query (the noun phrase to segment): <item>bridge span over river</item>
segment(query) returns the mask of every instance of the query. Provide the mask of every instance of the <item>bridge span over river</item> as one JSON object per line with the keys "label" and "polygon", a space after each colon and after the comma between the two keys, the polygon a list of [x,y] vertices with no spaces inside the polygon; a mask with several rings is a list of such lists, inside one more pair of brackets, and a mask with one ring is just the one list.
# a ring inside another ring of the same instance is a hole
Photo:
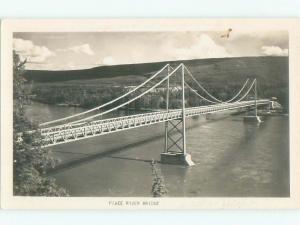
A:
{"label": "bridge span over river", "polygon": [[[201,85],[185,65],[183,63],[174,68],[168,64],[155,73],[143,82],[126,93],[104,104],[80,113],[40,124],[39,129],[42,139],[42,147],[48,147],[95,137],[102,135],[108,135],[115,132],[121,132],[130,129],[138,128],[158,123],[165,123],[165,143],[164,150],[161,155],[161,161],[167,163],[193,165],[191,157],[187,152],[186,145],[186,133],[185,122],[186,118],[195,116],[235,110],[253,111],[252,115],[246,117],[246,120],[254,122],[261,122],[260,118],[257,114],[257,107],[265,107],[272,108],[273,102],[268,99],[259,99],[257,95],[257,79],[247,79],[244,84],[231,99],[225,101],[217,98]],[[102,119],[102,116],[108,114],[124,107],[150,93],[164,84],[166,106],[165,110],[114,117],[107,119]],[[177,82],[181,84],[177,87],[177,91],[180,92],[180,101],[181,107],[175,109],[169,107],[170,91],[172,83],[170,82],[172,77],[177,77]],[[187,90],[199,98],[199,102],[205,104],[194,107],[186,107],[187,100],[186,95]]]}

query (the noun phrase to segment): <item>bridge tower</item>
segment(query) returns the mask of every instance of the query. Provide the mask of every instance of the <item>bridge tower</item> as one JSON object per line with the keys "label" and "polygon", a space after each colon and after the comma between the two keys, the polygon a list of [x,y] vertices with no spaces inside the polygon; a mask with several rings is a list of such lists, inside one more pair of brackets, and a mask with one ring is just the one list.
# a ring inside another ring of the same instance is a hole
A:
{"label": "bridge tower", "polygon": [[258,122],[258,123],[262,122],[260,116],[258,116],[257,105],[257,81],[255,77],[254,84],[254,99],[255,103],[254,110],[254,115],[247,115],[244,117],[244,121],[247,122]]}
{"label": "bridge tower", "polygon": [[[189,166],[195,165],[191,159],[191,155],[187,153],[186,148],[186,138],[185,103],[185,69],[183,64],[181,64],[181,89],[182,115],[180,119],[167,121],[165,123],[165,146],[164,151],[161,155],[161,159],[162,163],[173,164],[177,164]],[[170,82],[168,77],[167,81],[166,94],[166,111],[169,112],[169,100]],[[168,74],[170,74],[170,65],[168,68]]]}

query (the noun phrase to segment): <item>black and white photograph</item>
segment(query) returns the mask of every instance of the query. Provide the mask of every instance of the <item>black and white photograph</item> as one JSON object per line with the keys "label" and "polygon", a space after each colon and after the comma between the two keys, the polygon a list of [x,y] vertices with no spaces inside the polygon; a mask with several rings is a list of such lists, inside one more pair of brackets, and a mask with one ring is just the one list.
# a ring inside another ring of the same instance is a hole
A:
{"label": "black and white photograph", "polygon": [[[13,137],[12,162],[12,197],[62,197],[67,199],[74,197],[108,197],[107,206],[130,205],[137,206],[158,205],[160,199],[184,198],[188,200],[207,198],[291,198],[290,126],[289,81],[290,75],[290,56],[289,29],[260,29],[242,29],[229,23],[212,29],[107,31],[12,31],[10,51],[13,95],[12,126]],[[135,197],[148,199],[146,201],[134,201]],[[130,197],[130,201],[118,201],[124,197]]]}

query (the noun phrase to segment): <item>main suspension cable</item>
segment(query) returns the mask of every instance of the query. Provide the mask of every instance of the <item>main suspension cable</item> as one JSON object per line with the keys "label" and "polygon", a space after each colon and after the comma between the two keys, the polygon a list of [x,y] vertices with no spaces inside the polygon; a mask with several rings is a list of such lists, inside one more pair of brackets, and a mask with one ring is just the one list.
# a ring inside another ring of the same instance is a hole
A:
{"label": "main suspension cable", "polygon": [[249,93],[252,89],[254,84],[255,84],[256,80],[254,79],[251,85],[246,93],[238,100],[235,102],[239,102],[243,100]]}
{"label": "main suspension cable", "polygon": [[222,101],[216,98],[207,91],[196,79],[188,69],[185,65],[184,68],[185,68],[189,75],[198,86],[209,96],[216,101],[220,103],[222,103]]}
{"label": "main suspension cable", "polygon": [[134,92],[156,77],[164,70],[170,65],[168,64],[161,69],[153,75],[148,79],[130,91],[106,103],[91,109],[83,112],[66,117],[51,121],[40,124],[39,126],[44,126],[59,122],[70,119],[76,117],[98,110],[115,102],[125,97]]}
{"label": "main suspension cable", "polygon": [[236,95],[229,100],[225,101],[222,101],[216,98],[209,93],[196,79],[188,69],[185,65],[185,69],[186,69],[188,73],[197,85],[208,95],[215,100],[220,103],[229,103],[231,102],[239,96],[242,92],[248,83],[249,82],[249,78],[246,80],[242,87],[237,93]]}
{"label": "main suspension cable", "polygon": [[228,103],[229,103],[239,96],[243,90],[246,86],[249,80],[249,78],[248,78],[241,89],[240,90],[234,97],[227,101],[225,102]]}
{"label": "main suspension cable", "polygon": [[220,102],[215,102],[205,98],[205,97],[201,95],[196,91],[198,90],[194,90],[186,81],[185,84],[194,94],[195,94],[201,98],[206,101],[214,104],[218,103]]}
{"label": "main suspension cable", "polygon": [[84,121],[107,114],[120,108],[124,106],[129,104],[139,98],[143,96],[155,88],[162,83],[176,72],[179,68],[183,66],[183,64],[180,64],[179,66],[174,69],[176,70],[174,70],[160,81],[149,89],[144,92],[143,93],[128,101],[115,107],[111,109],[95,115],[91,116],[78,120],[72,122],[67,124],[72,124]]}

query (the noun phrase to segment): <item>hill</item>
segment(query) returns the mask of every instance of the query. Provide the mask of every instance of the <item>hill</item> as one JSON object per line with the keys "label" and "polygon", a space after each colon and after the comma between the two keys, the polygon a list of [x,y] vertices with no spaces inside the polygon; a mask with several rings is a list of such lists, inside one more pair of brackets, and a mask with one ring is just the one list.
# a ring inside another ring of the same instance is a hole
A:
{"label": "hill", "polygon": [[[259,97],[268,97],[276,96],[286,109],[288,108],[288,86],[289,76],[288,57],[241,57],[239,58],[230,58],[200,59],[180,61],[172,61],[151,63],[108,66],[97,67],[83,70],[61,71],[49,71],[27,70],[24,75],[27,80],[34,81],[34,88],[36,96],[43,96],[41,101],[54,103],[67,101],[62,99],[68,99],[73,102],[73,98],[80,96],[87,96],[79,102],[84,102],[92,96],[99,99],[94,102],[108,100],[116,96],[118,92],[122,92],[120,86],[138,85],[144,81],[149,76],[163,67],[166,63],[170,63],[174,68],[182,62],[183,62],[199,81],[214,95],[223,99],[228,99],[228,96],[232,96],[241,86],[247,78],[256,78],[258,82],[258,93]],[[186,80],[189,84],[192,81]]]}
{"label": "hill", "polygon": [[56,82],[74,80],[96,79],[132,76],[148,76],[152,73],[157,71],[167,63],[169,63],[173,66],[175,66],[182,62],[192,71],[194,75],[207,81],[218,82],[225,79],[237,81],[243,80],[247,77],[256,77],[265,80],[270,79],[280,81],[278,82],[288,81],[288,57],[243,57],[239,58],[228,58],[200,59],[180,61],[172,61],[137,64],[131,64],[108,66],[102,66],[89,69],[79,70],[52,71],[42,70],[26,70],[24,76],[28,80],[32,80],[38,82]]}

